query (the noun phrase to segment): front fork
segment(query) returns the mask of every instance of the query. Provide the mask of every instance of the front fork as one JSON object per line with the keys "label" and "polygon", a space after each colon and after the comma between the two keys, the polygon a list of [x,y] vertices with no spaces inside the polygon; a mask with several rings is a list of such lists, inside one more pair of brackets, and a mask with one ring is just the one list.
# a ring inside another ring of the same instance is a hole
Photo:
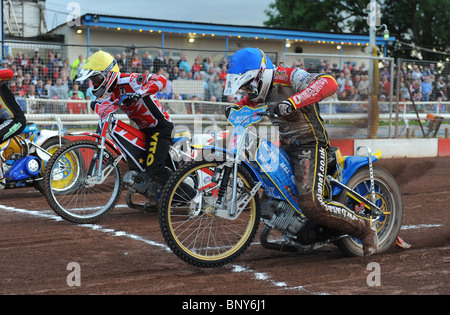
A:
{"label": "front fork", "polygon": [[[90,163],[88,171],[88,177],[86,180],[87,184],[101,184],[109,175],[113,170],[119,163],[124,156],[121,155],[111,164],[107,167],[103,169],[102,164],[103,166],[103,160],[105,157],[105,150],[106,137],[102,137],[97,151],[94,155]],[[111,157],[107,156],[108,160]]]}

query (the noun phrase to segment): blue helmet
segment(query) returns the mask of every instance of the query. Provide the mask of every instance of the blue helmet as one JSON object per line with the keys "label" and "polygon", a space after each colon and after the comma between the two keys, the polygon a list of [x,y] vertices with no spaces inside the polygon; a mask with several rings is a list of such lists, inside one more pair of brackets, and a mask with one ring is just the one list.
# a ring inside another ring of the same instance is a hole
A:
{"label": "blue helmet", "polygon": [[239,89],[243,89],[247,91],[251,101],[259,103],[260,102],[264,102],[267,95],[272,84],[275,68],[272,62],[261,49],[253,48],[245,48],[240,50],[239,50],[231,57],[230,64],[227,74],[227,78],[224,93],[224,95],[231,95],[236,93]]}

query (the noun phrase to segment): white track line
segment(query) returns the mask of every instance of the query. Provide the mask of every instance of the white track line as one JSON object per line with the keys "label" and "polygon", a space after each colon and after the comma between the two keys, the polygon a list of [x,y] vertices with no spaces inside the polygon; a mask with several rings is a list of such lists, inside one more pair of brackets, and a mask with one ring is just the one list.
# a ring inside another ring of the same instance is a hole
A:
{"label": "white track line", "polygon": [[[320,292],[313,292],[306,289],[302,286],[294,286],[290,287],[284,282],[278,282],[271,279],[266,273],[258,272],[250,268],[244,266],[231,264],[226,267],[231,269],[231,272],[242,273],[242,272],[251,274],[256,280],[263,281],[281,289],[300,291],[315,295],[328,295],[328,293]],[[96,224],[82,224],[77,226],[88,228],[97,231],[119,237],[124,237],[143,242],[148,245],[160,248],[166,251],[171,252],[170,248],[164,244],[149,240],[135,234],[131,234],[124,231],[117,231],[113,229],[105,228]],[[0,204],[0,209],[8,212],[17,213],[35,216],[57,221],[63,221],[63,219],[56,215],[44,213],[48,211],[38,211],[22,209],[6,206]],[[402,226],[402,230],[441,227],[443,224],[422,224],[418,225],[412,225]]]}

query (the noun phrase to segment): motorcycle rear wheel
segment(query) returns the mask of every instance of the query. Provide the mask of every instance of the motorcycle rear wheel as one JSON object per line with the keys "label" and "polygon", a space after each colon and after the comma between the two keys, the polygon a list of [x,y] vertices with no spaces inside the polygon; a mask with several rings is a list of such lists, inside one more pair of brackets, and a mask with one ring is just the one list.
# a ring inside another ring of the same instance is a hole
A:
{"label": "motorcycle rear wheel", "polygon": [[[373,166],[375,190],[375,203],[380,209],[384,213],[376,223],[376,228],[379,240],[377,253],[381,253],[387,250],[393,244],[397,237],[401,227],[403,214],[403,203],[400,190],[395,180],[390,173],[378,166]],[[356,172],[348,181],[347,186],[351,188],[367,199],[371,200],[369,171],[368,167],[363,167]],[[363,256],[363,250],[362,245],[359,239],[352,237],[347,237],[335,243],[346,255],[353,256]],[[347,196],[346,191],[342,191],[338,196],[337,201],[345,205],[351,209],[354,209],[355,201]]]}
{"label": "motorcycle rear wheel", "polygon": [[[192,265],[205,268],[218,267],[231,262],[243,253],[251,243],[258,229],[260,220],[260,204],[258,194],[254,196],[235,220],[220,217],[212,212],[217,199],[217,189],[211,181],[212,175],[219,164],[218,162],[194,161],[185,164],[173,174],[165,186],[160,200],[159,217],[161,230],[166,242],[172,251],[181,259]],[[201,205],[192,210],[177,194],[183,182],[188,184],[196,190],[208,184],[212,185],[210,192],[201,192]],[[241,192],[247,193],[254,187],[254,183],[248,172],[240,165],[237,176],[242,185]],[[231,174],[223,202],[229,207],[232,192],[233,172]]]}
{"label": "motorcycle rear wheel", "polygon": [[[48,203],[55,212],[57,214],[67,221],[78,224],[84,224],[97,222],[111,211],[117,203],[122,189],[122,180],[121,171],[119,165],[115,165],[115,160],[113,155],[109,150],[105,149],[102,164],[102,171],[109,170],[111,172],[103,172],[105,176],[102,180],[96,182],[98,165],[99,160],[97,157],[100,150],[97,142],[85,140],[80,140],[69,143],[61,148],[53,154],[46,167],[44,177],[44,186]],[[94,172],[94,176],[90,175]]]}

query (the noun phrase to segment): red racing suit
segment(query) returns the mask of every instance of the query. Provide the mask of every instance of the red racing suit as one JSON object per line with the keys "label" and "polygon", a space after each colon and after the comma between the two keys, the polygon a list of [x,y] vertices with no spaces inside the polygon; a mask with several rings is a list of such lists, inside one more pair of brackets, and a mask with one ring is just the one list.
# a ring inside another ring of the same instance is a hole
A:
{"label": "red racing suit", "polygon": [[151,178],[164,185],[171,173],[165,167],[165,162],[168,156],[169,147],[171,143],[173,124],[168,114],[158,100],[155,94],[165,88],[167,80],[164,76],[156,74],[120,73],[117,84],[113,90],[110,97],[97,103],[110,102],[117,102],[124,95],[130,93],[137,93],[142,97],[128,105],[122,104],[118,107],[125,112],[131,120],[135,122],[140,130],[146,134],[146,148],[148,152],[148,157],[146,160],[146,172]]}
{"label": "red racing suit", "polygon": [[[289,68],[277,67],[275,71],[273,85],[266,98],[266,104],[274,104],[287,100],[293,105],[296,110],[286,116],[271,118],[271,122],[279,129],[281,147],[290,157],[294,172],[298,191],[299,205],[304,215],[311,220],[317,223],[353,236],[360,238],[364,245],[365,237],[371,242],[369,235],[370,231],[370,222],[359,216],[356,212],[337,202],[329,202],[324,199],[326,168],[329,149],[329,142],[327,133],[320,115],[318,102],[334,94],[337,90],[338,85],[333,77],[323,74],[312,74],[297,68]],[[236,104],[245,105],[253,106],[258,105],[246,97]]]}

